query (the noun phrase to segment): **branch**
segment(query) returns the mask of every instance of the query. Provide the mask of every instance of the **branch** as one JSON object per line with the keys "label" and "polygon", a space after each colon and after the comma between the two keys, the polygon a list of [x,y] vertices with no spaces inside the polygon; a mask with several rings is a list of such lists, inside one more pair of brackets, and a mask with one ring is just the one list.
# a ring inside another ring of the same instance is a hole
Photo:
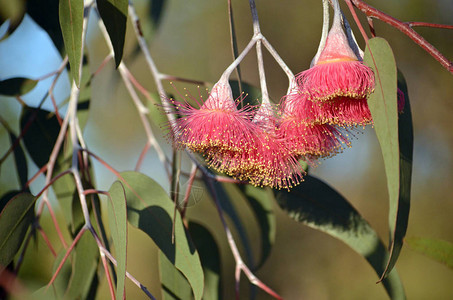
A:
{"label": "branch", "polygon": [[453,25],[448,25],[431,23],[423,22],[406,22],[404,23],[408,25],[411,27],[427,27],[434,28],[449,29],[453,29]]}
{"label": "branch", "polygon": [[[367,4],[361,0],[345,0],[346,2],[350,1],[360,10],[368,17],[374,18],[384,22],[395,28],[399,30],[410,38],[428,53],[435,59],[445,68],[451,73],[453,74],[453,62],[449,60],[438,50],[413,29],[412,28],[413,24],[425,24],[420,26],[425,26],[430,23],[408,22],[403,22],[373,7]],[[444,26],[439,28],[445,28]],[[437,27],[435,26],[429,26],[432,27]]]}

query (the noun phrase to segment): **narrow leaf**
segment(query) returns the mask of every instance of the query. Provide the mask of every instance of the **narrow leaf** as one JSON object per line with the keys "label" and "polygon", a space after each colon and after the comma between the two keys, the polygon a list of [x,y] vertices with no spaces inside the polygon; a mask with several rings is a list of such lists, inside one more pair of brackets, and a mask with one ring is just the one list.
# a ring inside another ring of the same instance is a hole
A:
{"label": "narrow leaf", "polygon": [[221,298],[221,270],[219,249],[214,238],[207,228],[195,222],[189,222],[189,231],[200,256],[204,274],[204,285],[205,285],[203,297],[204,300],[215,300]]}
{"label": "narrow leaf", "polygon": [[85,53],[83,57],[82,73],[80,85],[80,91],[78,100],[77,105],[77,116],[79,125],[82,130],[84,129],[88,121],[90,104],[91,94],[91,86],[93,75],[90,70],[88,55]]}
{"label": "narrow leaf", "polygon": [[259,225],[259,229],[261,234],[261,255],[260,259],[254,269],[259,269],[264,263],[269,256],[276,237],[276,220],[273,208],[273,193],[271,189],[265,189],[254,187],[250,185],[240,186],[245,201],[249,203],[253,211]]}
{"label": "narrow leaf", "polygon": [[[56,299],[63,299],[64,296],[68,288],[72,272],[72,267],[70,257],[68,257],[64,263],[51,287],[44,294],[51,296]],[[53,267],[52,274],[54,274],[57,270],[66,253],[66,249],[62,249],[54,262]]]}
{"label": "narrow leaf", "polygon": [[96,271],[98,266],[99,256],[99,251],[93,236],[86,232],[80,239],[74,249],[72,263],[72,272],[67,291],[65,295],[67,299],[86,299],[91,287],[93,280],[95,280]]}
{"label": "narrow leaf", "polygon": [[[66,174],[60,178],[52,184],[52,189],[53,189],[66,220],[68,225],[72,228],[74,228],[74,216],[73,212],[74,208],[74,195],[77,195],[77,203],[80,208],[80,203],[73,176],[70,174]],[[67,170],[71,167],[72,163],[72,152],[71,141],[66,141],[69,143],[64,145],[57,158],[56,164],[54,170],[55,175]],[[73,234],[79,230],[70,229]]]}
{"label": "narrow leaf", "polygon": [[0,81],[0,93],[1,95],[12,96],[19,96],[27,94],[30,91],[37,85],[38,81],[27,78],[23,78],[19,77],[17,78],[12,78]]}
{"label": "narrow leaf", "polygon": [[5,207],[3,209],[0,214],[0,268],[6,267],[13,259],[22,244],[29,226],[32,224],[34,217],[34,206],[36,199],[34,196],[28,193],[22,193],[9,200]]}
{"label": "narrow leaf", "polygon": [[[60,130],[60,126],[55,114],[45,110],[26,107],[24,107],[20,121],[21,130],[27,129],[23,139],[24,145],[33,160],[39,168],[41,168],[48,163],[49,158],[54,146]],[[31,119],[32,123],[29,123]]]}
{"label": "narrow leaf", "polygon": [[21,193],[21,191],[17,190],[12,190],[5,192],[0,198],[0,213],[3,209],[12,198]]}
{"label": "narrow leaf", "polygon": [[[369,41],[369,46],[365,52],[364,60],[373,70],[375,74],[376,86],[375,92],[368,98],[368,103],[373,119],[375,130],[380,144],[385,166],[389,199],[390,257],[386,268],[381,277],[381,281],[392,270],[399,256],[407,228],[409,214],[413,140],[412,135],[412,125],[410,113],[410,108],[405,108],[405,116],[398,122],[397,101],[397,71],[394,57],[391,49],[387,41],[381,38],[374,38]],[[406,144],[399,149],[402,141]],[[400,133],[399,127],[405,131]],[[409,103],[407,98],[407,107]]]}
{"label": "narrow leaf", "polygon": [[[245,251],[245,255],[247,260],[248,265],[254,266],[255,265],[251,247],[249,239],[246,232],[245,227],[232,202],[232,199],[236,199],[240,193],[235,185],[226,183],[224,184],[218,182],[214,182],[213,184],[215,191],[223,211],[226,213],[233,223],[238,234],[242,245]],[[211,194],[212,198],[215,196]]]}
{"label": "narrow leaf", "polygon": [[151,93],[150,96],[153,100],[154,101],[147,101],[147,107],[149,111],[148,117],[151,122],[158,128],[166,128],[168,125],[168,120],[165,113],[163,113],[161,102],[161,100],[158,94],[156,93]]}
{"label": "narrow leaf", "polygon": [[[28,180],[28,168],[26,159],[25,154],[20,143],[18,143],[13,152],[14,154],[14,159],[16,168],[18,175],[19,183],[21,187],[24,187]],[[17,141],[17,137],[11,132],[9,133],[10,137],[10,140],[12,145]]]}
{"label": "narrow leaf", "polygon": [[[282,190],[275,191],[276,199],[283,210],[292,218],[310,227],[326,233],[342,241],[367,260],[378,275],[382,274],[385,268],[388,258],[388,253],[374,230],[351,205],[344,197],[324,182],[311,176],[306,176],[304,181],[298,186],[294,188],[290,192]],[[384,286],[391,299],[405,299],[404,288],[395,269],[382,281]]]}
{"label": "narrow leaf", "polygon": [[64,42],[66,52],[68,56],[71,72],[77,86],[79,86],[79,73],[82,54],[82,42],[83,20],[84,5],[82,0],[59,0],[59,19]]}
{"label": "narrow leaf", "polygon": [[184,227],[179,213],[176,214],[175,225],[175,244],[172,243],[172,220],[174,205],[166,193],[155,181],[143,174],[135,172],[122,172],[121,177],[126,191],[127,207],[127,214],[129,223],[145,232],[156,244],[171,263],[186,277],[192,288],[195,299],[201,299],[203,292],[203,273],[198,253],[192,243]]}
{"label": "narrow leaf", "polygon": [[[234,22],[234,18],[232,4],[231,0],[228,0],[228,10],[230,33],[230,39],[232,50],[233,60],[234,60],[238,57],[239,53],[238,54],[237,37]],[[242,89],[242,80],[240,68],[240,67],[239,63],[235,70],[238,80],[238,87],[237,91],[241,94],[243,90]]]}
{"label": "narrow leaf", "polygon": [[149,9],[149,13],[154,27],[157,27],[159,24],[162,17],[163,13],[165,9],[165,6],[167,2],[166,0],[152,0]]}
{"label": "narrow leaf", "polygon": [[413,250],[426,256],[440,263],[445,265],[451,269],[453,269],[453,243],[438,239],[432,239],[416,237],[412,237],[410,238],[406,238],[405,241],[409,246]]}
{"label": "narrow leaf", "polygon": [[159,267],[163,299],[166,300],[192,299],[192,292],[191,287],[187,280],[184,276],[168,259],[162,252],[159,252]]}
{"label": "narrow leaf", "polygon": [[59,0],[26,0],[26,7],[27,13],[42,29],[46,31],[49,36],[52,40],[55,46],[62,55],[64,51],[64,45],[61,28],[59,20]]}
{"label": "narrow leaf", "polygon": [[116,298],[121,299],[125,298],[125,284],[127,260],[127,214],[125,190],[121,182],[114,182],[109,191],[110,195],[110,201],[108,201],[109,225],[116,253],[117,265],[117,281]]}
{"label": "narrow leaf", "polygon": [[123,55],[123,51],[125,39],[127,21],[128,9],[128,0],[96,0],[98,9],[101,17],[105,25],[111,41],[113,47],[116,67],[118,67],[121,61]]}
{"label": "narrow leaf", "polygon": [[[244,106],[248,104],[252,106],[259,105],[260,103],[259,98],[261,97],[261,93],[260,89],[256,87],[244,82],[240,82],[236,80],[230,80],[229,82],[231,86],[233,93],[233,97],[236,99],[243,99],[242,103],[240,104]],[[242,94],[238,91],[241,90]]]}

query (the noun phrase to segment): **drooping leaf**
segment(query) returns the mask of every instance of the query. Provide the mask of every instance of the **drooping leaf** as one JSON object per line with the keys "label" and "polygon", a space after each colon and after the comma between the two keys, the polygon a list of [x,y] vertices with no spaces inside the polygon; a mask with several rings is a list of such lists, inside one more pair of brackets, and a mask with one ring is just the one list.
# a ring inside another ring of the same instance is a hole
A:
{"label": "drooping leaf", "polygon": [[118,67],[121,61],[123,55],[123,51],[125,39],[127,21],[128,9],[128,0],[96,0],[97,6],[101,17],[105,25],[111,41],[113,47],[116,67]]}
{"label": "drooping leaf", "polygon": [[[239,55],[237,43],[237,36],[235,28],[234,17],[232,5],[232,1],[228,0],[228,10],[230,33],[230,41],[232,50],[233,60],[235,60],[238,56]],[[239,63],[235,70],[238,80],[237,79],[238,86],[237,93],[240,94],[242,93],[242,78]]]}
{"label": "drooping leaf", "polygon": [[[158,29],[161,23],[162,17],[164,13],[166,8],[167,2],[166,0],[151,0],[146,3],[146,10],[144,15],[142,16],[139,15],[140,19],[140,23],[137,23],[140,32],[143,36],[148,42],[153,40]],[[137,44],[133,51],[129,54],[131,58],[135,57],[141,54],[141,50],[140,45]],[[138,7],[134,5],[136,8]]]}
{"label": "drooping leaf", "polygon": [[[87,195],[87,201],[92,203],[93,211],[93,215],[94,219],[93,224],[95,228],[96,232],[99,232],[99,236],[106,250],[110,252],[110,242],[105,229],[104,223],[102,218],[100,197],[96,194]],[[110,271],[114,282],[117,282],[117,278],[115,269],[113,263],[109,262],[110,267]]]}
{"label": "drooping leaf", "polygon": [[38,25],[45,30],[52,40],[58,50],[62,53],[64,48],[64,45],[62,33],[59,20],[59,0],[27,0],[26,3],[27,12]]}
{"label": "drooping leaf", "polygon": [[193,241],[199,253],[204,273],[204,287],[203,300],[216,300],[221,298],[221,274],[220,253],[216,242],[214,238],[207,228],[195,222],[189,222],[189,231]]}
{"label": "drooping leaf", "polygon": [[[213,182],[215,192],[223,211],[226,213],[233,223],[238,234],[242,245],[245,251],[246,260],[249,265],[253,266],[255,265],[251,247],[250,242],[245,229],[244,225],[237,212],[236,209],[231,200],[239,194],[236,186],[231,184],[224,184],[217,182]],[[214,197],[211,190],[209,189],[212,197]]]}
{"label": "drooping leaf", "polygon": [[82,41],[83,21],[84,5],[83,0],[59,0],[59,19],[66,52],[68,56],[71,72],[77,86],[79,86],[79,72],[82,55]]}
{"label": "drooping leaf", "polygon": [[[64,296],[68,288],[72,272],[71,258],[69,256],[64,263],[52,285],[44,294],[56,299],[62,299]],[[52,274],[54,274],[59,266],[63,259],[66,254],[66,249],[62,249],[55,260],[53,265]]]}
{"label": "drooping leaf", "polygon": [[[19,183],[21,187],[24,187],[26,183],[28,180],[28,168],[26,159],[25,154],[20,143],[18,143],[13,152],[15,164],[18,175]],[[12,145],[17,142],[17,137],[13,134],[15,133],[9,132],[11,144]]]}
{"label": "drooping leaf", "polygon": [[[369,47],[365,50],[364,62],[374,70],[376,87],[374,92],[367,101],[372,115],[375,129],[381,148],[385,167],[389,197],[390,257],[387,265],[380,279],[384,279],[394,266],[397,260],[403,244],[403,239],[407,230],[410,202],[410,195],[413,141],[412,132],[412,124],[408,98],[406,107],[400,121],[398,121],[397,102],[397,69],[392,51],[387,41],[381,38],[374,38],[368,41]],[[399,133],[399,127],[404,131]]]}
{"label": "drooping leaf", "polygon": [[[72,220],[69,225],[69,230],[71,233],[73,237],[75,237],[85,224],[85,221],[80,201],[79,195],[77,190],[74,190],[72,200],[72,208],[71,212],[72,216]],[[90,211],[91,207],[91,206],[87,207]],[[89,203],[86,204],[89,205]]]}
{"label": "drooping leaf", "polygon": [[149,8],[149,12],[151,17],[151,20],[154,26],[156,27],[159,25],[162,15],[164,11],[165,6],[167,2],[166,0],[152,0]]}
{"label": "drooping leaf", "polygon": [[[66,174],[58,179],[52,184],[52,188],[56,196],[61,209],[69,227],[74,228],[74,217],[73,212],[74,196],[76,193],[76,188],[73,176],[70,174]],[[67,139],[61,149],[56,162],[54,170],[54,176],[69,169],[72,164],[72,145],[69,139]],[[71,233],[76,233],[78,230],[71,229]],[[77,203],[80,207],[79,201],[77,197]]]}
{"label": "drooping leaf", "polygon": [[27,94],[30,91],[37,85],[38,81],[36,80],[31,79],[27,78],[17,77],[18,78],[13,78],[2,80],[0,82],[0,93],[1,95],[10,96],[19,96]]}
{"label": "drooping leaf", "polygon": [[244,200],[249,203],[255,215],[261,234],[261,255],[260,259],[254,269],[259,269],[264,263],[269,256],[276,237],[276,220],[272,205],[273,201],[273,193],[271,189],[265,189],[254,187],[250,185],[240,186],[244,196]]}
{"label": "drooping leaf", "polygon": [[0,268],[7,266],[13,259],[23,242],[28,229],[34,220],[34,206],[36,199],[34,196],[28,193],[22,193],[9,200],[5,207],[3,209],[0,214]]}
{"label": "drooping leaf", "polygon": [[156,244],[171,263],[186,277],[192,288],[195,299],[201,299],[203,291],[203,273],[198,254],[190,239],[184,227],[179,213],[176,214],[175,227],[175,243],[172,245],[172,220],[174,205],[165,192],[155,181],[143,174],[135,172],[124,172],[120,174],[126,191],[127,207],[127,214],[129,223],[145,232]]}
{"label": "drooping leaf", "polygon": [[[389,255],[376,233],[372,228],[342,195],[322,181],[311,176],[307,175],[304,182],[294,188],[289,192],[284,190],[275,191],[276,199],[281,208],[292,218],[310,227],[326,233],[342,241],[367,260],[374,269],[377,274],[381,275],[385,268]],[[382,281],[384,286],[391,299],[405,299],[404,288],[395,269]]]}
{"label": "drooping leaf", "polygon": [[159,252],[159,270],[161,282],[162,292],[163,300],[167,300],[192,299],[192,290],[190,285],[187,280],[184,276],[168,259],[162,252]]}
{"label": "drooping leaf", "polygon": [[99,251],[93,236],[89,232],[85,232],[76,245],[73,253],[72,266],[72,272],[65,297],[68,299],[86,299],[92,285],[97,270],[99,258]]}
{"label": "drooping leaf", "polygon": [[[231,86],[233,93],[233,94],[234,99],[243,99],[242,103],[240,104],[244,106],[248,104],[248,105],[255,106],[260,104],[259,98],[261,97],[261,93],[260,89],[247,83],[243,82],[242,81],[240,86],[238,80],[230,80],[229,82]],[[243,94],[242,93],[241,95],[239,91],[241,86]]]}
{"label": "drooping leaf", "polygon": [[26,4],[25,0],[7,1],[9,0],[0,0],[0,24],[3,24],[8,21],[10,22],[8,26],[8,33],[11,34],[18,27],[22,20],[24,16],[26,8]]}
{"label": "drooping leaf", "polygon": [[60,126],[55,114],[45,110],[26,107],[24,107],[20,121],[21,131],[28,127],[28,129],[23,138],[24,145],[33,160],[39,168],[41,168],[48,163],[49,158],[59,134]]}
{"label": "drooping leaf", "polygon": [[125,284],[127,260],[127,212],[125,191],[121,182],[114,182],[109,191],[110,197],[108,203],[109,225],[116,253],[117,267],[117,280],[116,299],[123,299],[125,296]]}
{"label": "drooping leaf", "polygon": [[90,93],[89,88],[83,88],[85,89],[81,89],[81,96],[83,96],[84,97],[80,97],[77,106],[77,116],[80,128],[83,130],[85,127],[88,121],[90,104],[90,97],[89,99]]}
{"label": "drooping leaf", "polygon": [[21,191],[17,190],[10,190],[3,194],[0,198],[0,213],[9,201],[10,200],[17,195],[21,193]]}
{"label": "drooping leaf", "polygon": [[411,237],[405,239],[405,241],[411,249],[428,257],[440,263],[445,265],[451,269],[453,269],[453,243],[446,241],[438,239],[423,238],[417,237]]}
{"label": "drooping leaf", "polygon": [[80,85],[80,91],[78,100],[77,105],[77,116],[79,125],[82,131],[84,129],[87,122],[88,121],[90,104],[91,94],[91,84],[93,76],[90,71],[89,58],[86,52],[83,57],[82,68],[82,73]]}

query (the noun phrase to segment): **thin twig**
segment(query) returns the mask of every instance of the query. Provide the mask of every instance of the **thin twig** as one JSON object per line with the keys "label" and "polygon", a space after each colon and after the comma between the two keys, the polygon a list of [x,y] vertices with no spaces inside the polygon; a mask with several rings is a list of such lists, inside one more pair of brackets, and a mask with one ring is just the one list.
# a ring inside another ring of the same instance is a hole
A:
{"label": "thin twig", "polygon": [[46,290],[47,291],[50,286],[55,280],[61,269],[72,251],[77,243],[79,241],[83,234],[88,228],[85,225],[79,232],[76,236],[69,248],[67,249],[66,253],[60,263],[56,270],[51,279],[47,285]]}
{"label": "thin twig", "polygon": [[251,283],[257,286],[261,289],[266,292],[270,295],[277,299],[284,299],[260,280],[254,275],[243,261],[233,237],[233,236],[226,222],[221,205],[218,198],[211,178],[206,177],[207,186],[211,191],[212,197],[214,201],[217,211],[223,226],[225,232],[227,236],[227,240],[231,251],[235,260],[236,266],[236,291],[237,299],[239,295],[238,292],[240,275],[240,271],[243,271]]}
{"label": "thin twig", "polygon": [[380,20],[399,30],[406,35],[435,59],[445,68],[451,73],[453,74],[453,62],[449,60],[437,49],[414,30],[412,28],[407,22],[403,22],[375,8],[360,0],[345,0],[347,4],[350,1],[360,10],[367,16]]}
{"label": "thin twig", "polygon": [[109,268],[108,267],[107,261],[105,257],[105,253],[104,252],[100,250],[100,255],[103,265],[107,277],[109,289],[111,297],[112,300],[116,300],[114,286],[112,280]]}
{"label": "thin twig", "polygon": [[185,215],[188,203],[188,201],[190,197],[191,191],[196,175],[198,169],[195,163],[194,165],[193,163],[189,179],[187,183],[187,187],[183,201],[181,211],[180,209],[181,218],[184,220]]}
{"label": "thin twig", "polygon": [[406,24],[411,27],[427,27],[432,28],[449,29],[453,29],[453,25],[438,24],[434,23],[420,22],[403,22]]}

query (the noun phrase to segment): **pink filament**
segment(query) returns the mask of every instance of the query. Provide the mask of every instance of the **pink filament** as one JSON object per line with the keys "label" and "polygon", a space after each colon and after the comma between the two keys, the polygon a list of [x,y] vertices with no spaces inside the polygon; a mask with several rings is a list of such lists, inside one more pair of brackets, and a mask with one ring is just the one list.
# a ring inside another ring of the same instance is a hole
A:
{"label": "pink filament", "polygon": [[374,74],[372,70],[361,62],[357,61],[348,60],[346,61],[335,61],[318,64],[307,70],[297,75],[296,79],[301,93],[306,94],[309,101],[325,101],[332,100],[338,97],[348,97],[352,99],[360,99],[367,98],[374,89]]}

